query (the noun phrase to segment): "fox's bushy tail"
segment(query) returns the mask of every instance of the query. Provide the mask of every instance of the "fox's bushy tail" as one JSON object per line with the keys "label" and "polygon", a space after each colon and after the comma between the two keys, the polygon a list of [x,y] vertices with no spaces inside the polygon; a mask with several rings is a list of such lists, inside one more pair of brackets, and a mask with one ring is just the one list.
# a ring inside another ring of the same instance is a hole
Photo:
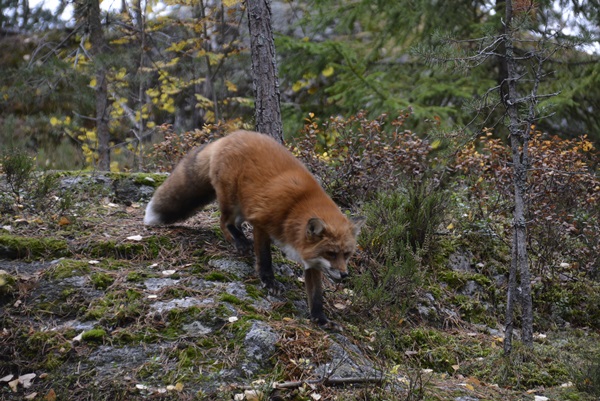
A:
{"label": "fox's bushy tail", "polygon": [[156,191],[146,208],[144,220],[144,225],[154,225],[169,224],[186,219],[194,214],[201,208],[211,202],[217,197],[210,180],[209,174],[211,155],[211,144],[193,150],[181,160],[168,178]]}

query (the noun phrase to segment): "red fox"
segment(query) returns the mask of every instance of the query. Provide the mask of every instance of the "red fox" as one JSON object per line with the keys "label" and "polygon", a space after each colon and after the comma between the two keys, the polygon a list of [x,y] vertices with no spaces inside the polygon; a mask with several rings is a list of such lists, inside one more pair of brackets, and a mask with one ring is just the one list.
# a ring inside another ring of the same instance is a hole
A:
{"label": "red fox", "polygon": [[149,225],[169,224],[188,218],[204,206],[216,199],[221,213],[220,223],[223,234],[239,251],[244,252],[252,248],[252,243],[241,230],[241,225],[245,220],[252,225],[253,230],[256,270],[260,278],[269,291],[277,291],[272,264],[270,246],[272,241],[280,247],[287,257],[300,263],[304,268],[306,289],[311,319],[326,328],[340,329],[335,323],[329,321],[323,310],[322,273],[337,282],[348,275],[347,262],[356,250],[356,238],[365,220],[361,217],[349,219],[340,210],[302,163],[282,145],[267,135],[246,131],[236,131],[214,142],[193,150],[181,160],[167,180],[157,189],[146,209],[144,224]]}

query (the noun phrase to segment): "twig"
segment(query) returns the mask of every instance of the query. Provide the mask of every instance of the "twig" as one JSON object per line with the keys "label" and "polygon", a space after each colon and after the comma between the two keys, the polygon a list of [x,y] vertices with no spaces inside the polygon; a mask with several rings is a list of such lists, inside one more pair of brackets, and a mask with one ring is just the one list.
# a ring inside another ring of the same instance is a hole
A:
{"label": "twig", "polygon": [[[370,383],[379,384],[384,381],[384,377],[349,377],[345,378],[329,378],[310,380],[286,381],[285,382],[273,383],[272,386],[275,389],[292,389],[301,387],[306,384],[309,385],[316,385],[318,384],[326,386],[334,386],[352,384],[368,384]],[[255,386],[239,385],[237,388],[245,390],[250,390],[255,388]]]}

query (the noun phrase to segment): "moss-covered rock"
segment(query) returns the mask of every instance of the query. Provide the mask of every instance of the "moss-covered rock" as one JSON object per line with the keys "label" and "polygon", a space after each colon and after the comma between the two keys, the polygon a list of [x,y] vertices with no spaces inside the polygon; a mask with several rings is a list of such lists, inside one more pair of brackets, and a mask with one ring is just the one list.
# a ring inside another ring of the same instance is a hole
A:
{"label": "moss-covered rock", "polygon": [[67,243],[65,240],[49,237],[42,237],[38,238],[3,234],[5,235],[0,235],[0,258],[11,259],[20,259],[33,260],[65,257],[71,254]]}

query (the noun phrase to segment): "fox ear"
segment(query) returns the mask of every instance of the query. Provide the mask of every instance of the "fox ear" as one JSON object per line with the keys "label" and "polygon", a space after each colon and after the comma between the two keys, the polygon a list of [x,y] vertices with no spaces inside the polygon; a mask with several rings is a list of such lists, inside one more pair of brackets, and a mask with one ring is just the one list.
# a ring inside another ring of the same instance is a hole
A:
{"label": "fox ear", "polygon": [[306,234],[308,238],[311,238],[322,237],[323,234],[326,228],[324,221],[319,218],[310,218],[308,221],[306,230]]}
{"label": "fox ear", "polygon": [[366,217],[360,216],[356,216],[358,217],[353,217],[350,219],[353,225],[353,232],[355,237],[359,235],[360,232],[362,227],[365,223],[366,221]]}

